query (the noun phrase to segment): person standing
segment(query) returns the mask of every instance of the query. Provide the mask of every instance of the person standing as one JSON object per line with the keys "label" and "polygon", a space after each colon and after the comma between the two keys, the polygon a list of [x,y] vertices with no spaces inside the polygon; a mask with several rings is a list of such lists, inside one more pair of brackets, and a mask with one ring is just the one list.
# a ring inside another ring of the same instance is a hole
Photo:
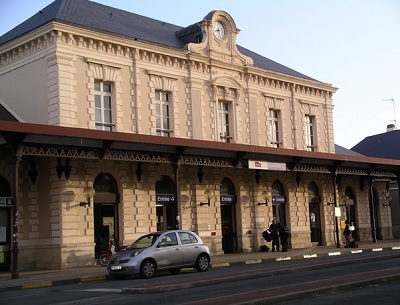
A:
{"label": "person standing", "polygon": [[350,237],[351,233],[349,225],[349,221],[347,219],[345,222],[345,226],[343,234],[345,236],[346,242],[346,246],[344,247],[349,248],[350,244]]}
{"label": "person standing", "polygon": [[269,228],[270,233],[272,238],[272,251],[274,252],[276,246],[276,250],[279,251],[279,235],[280,227],[279,223],[276,223],[276,220],[273,220]]}
{"label": "person standing", "polygon": [[280,233],[279,233],[281,241],[282,251],[283,252],[287,252],[288,250],[288,240],[291,236],[291,233],[288,227],[284,226],[280,227]]}

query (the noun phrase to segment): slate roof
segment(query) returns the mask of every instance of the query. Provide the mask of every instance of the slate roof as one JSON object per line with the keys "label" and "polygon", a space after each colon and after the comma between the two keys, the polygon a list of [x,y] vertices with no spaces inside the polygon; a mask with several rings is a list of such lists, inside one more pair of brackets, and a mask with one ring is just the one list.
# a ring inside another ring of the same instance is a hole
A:
{"label": "slate roof", "polygon": [[364,156],[361,154],[356,152],[345,148],[339,145],[335,144],[335,153],[338,154],[347,155],[360,156]]}
{"label": "slate roof", "polygon": [[[187,42],[196,42],[196,32],[199,28],[196,23],[185,28],[129,12],[86,0],[56,0],[22,23],[0,37],[0,46],[50,22],[55,21],[93,30],[109,33],[128,38],[166,46],[177,49],[184,49]],[[243,54],[252,58],[256,67],[308,80],[318,81],[312,78],[287,67],[240,46],[238,46],[239,51]],[[215,11],[211,11],[203,19],[210,19]],[[187,33],[191,35],[184,35],[181,30],[185,30],[190,27]]]}
{"label": "slate roof", "polygon": [[395,159],[400,160],[400,130],[395,130],[367,137],[356,145],[350,149],[365,156],[372,157],[382,158]]}
{"label": "slate roof", "polygon": [[4,106],[1,102],[0,105],[0,120],[9,121],[18,122],[19,120]]}

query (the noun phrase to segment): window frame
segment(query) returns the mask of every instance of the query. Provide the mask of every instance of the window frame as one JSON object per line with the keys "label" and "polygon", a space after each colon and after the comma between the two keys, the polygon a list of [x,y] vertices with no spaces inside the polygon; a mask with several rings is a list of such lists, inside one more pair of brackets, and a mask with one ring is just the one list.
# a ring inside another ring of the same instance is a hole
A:
{"label": "window frame", "polygon": [[316,138],[315,131],[316,130],[315,125],[316,118],[312,115],[305,115],[305,135],[306,147],[307,151],[315,151],[316,147],[317,147],[315,143]]}
{"label": "window frame", "polygon": [[[114,83],[102,81],[98,79],[94,81],[94,100],[95,106],[94,104],[95,112],[95,126],[97,130],[111,131],[114,126],[112,118],[113,110],[112,112],[113,100],[113,95]],[[109,90],[105,90],[105,85],[109,86]],[[97,87],[96,83],[98,85],[98,89]],[[97,104],[100,102],[100,105]]]}
{"label": "window frame", "polygon": [[281,132],[280,127],[281,126],[280,119],[280,110],[271,108],[270,110],[269,108],[269,117],[270,137],[270,142],[271,146],[277,148],[281,147],[282,141],[280,141],[281,136]]}
{"label": "window frame", "polygon": [[156,134],[159,136],[170,137],[172,132],[171,127],[171,99],[172,93],[167,91],[156,90],[155,95],[155,105],[156,127]]}
{"label": "window frame", "polygon": [[218,107],[219,127],[220,139],[228,143],[230,143],[232,138],[231,133],[232,126],[231,123],[231,107],[232,103],[229,101],[224,100],[220,100],[219,102],[218,100]]}

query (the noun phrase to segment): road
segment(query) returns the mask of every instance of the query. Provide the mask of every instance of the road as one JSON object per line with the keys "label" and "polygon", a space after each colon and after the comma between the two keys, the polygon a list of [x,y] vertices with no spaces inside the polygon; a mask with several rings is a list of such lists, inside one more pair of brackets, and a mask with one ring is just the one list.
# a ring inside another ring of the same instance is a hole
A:
{"label": "road", "polygon": [[[400,304],[400,254],[366,253],[354,256],[325,257],[299,261],[288,261],[264,264],[252,264],[244,266],[215,268],[203,273],[192,271],[185,271],[178,275],[172,275],[168,273],[161,274],[153,279],[145,280],[135,277],[120,281],[112,280],[9,292],[3,292],[0,297],[0,304],[18,304],[31,305],[63,304],[67,305],[80,304],[160,304],[166,305],[179,304],[205,305],[242,304],[348,304],[354,305],[371,303],[371,294],[381,304]],[[387,278],[392,281],[386,283]]]}

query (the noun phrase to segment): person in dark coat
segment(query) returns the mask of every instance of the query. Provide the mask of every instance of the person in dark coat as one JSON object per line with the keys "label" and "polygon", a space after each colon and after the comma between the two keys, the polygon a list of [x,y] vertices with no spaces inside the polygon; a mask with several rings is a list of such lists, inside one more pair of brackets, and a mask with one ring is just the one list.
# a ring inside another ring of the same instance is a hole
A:
{"label": "person in dark coat", "polygon": [[279,235],[280,227],[279,223],[276,223],[276,220],[273,220],[271,225],[269,227],[269,231],[272,237],[272,251],[275,251],[275,246],[276,248],[276,250],[279,251],[279,245],[280,247],[279,240]]}
{"label": "person in dark coat", "polygon": [[350,237],[351,233],[349,225],[349,221],[347,219],[345,222],[345,226],[343,234],[345,236],[346,242],[346,246],[344,247],[349,248],[350,246]]}
{"label": "person in dark coat", "polygon": [[282,247],[282,252],[287,252],[288,250],[288,238],[289,240],[291,233],[290,235],[290,230],[284,226],[280,226],[280,232],[279,234]]}

